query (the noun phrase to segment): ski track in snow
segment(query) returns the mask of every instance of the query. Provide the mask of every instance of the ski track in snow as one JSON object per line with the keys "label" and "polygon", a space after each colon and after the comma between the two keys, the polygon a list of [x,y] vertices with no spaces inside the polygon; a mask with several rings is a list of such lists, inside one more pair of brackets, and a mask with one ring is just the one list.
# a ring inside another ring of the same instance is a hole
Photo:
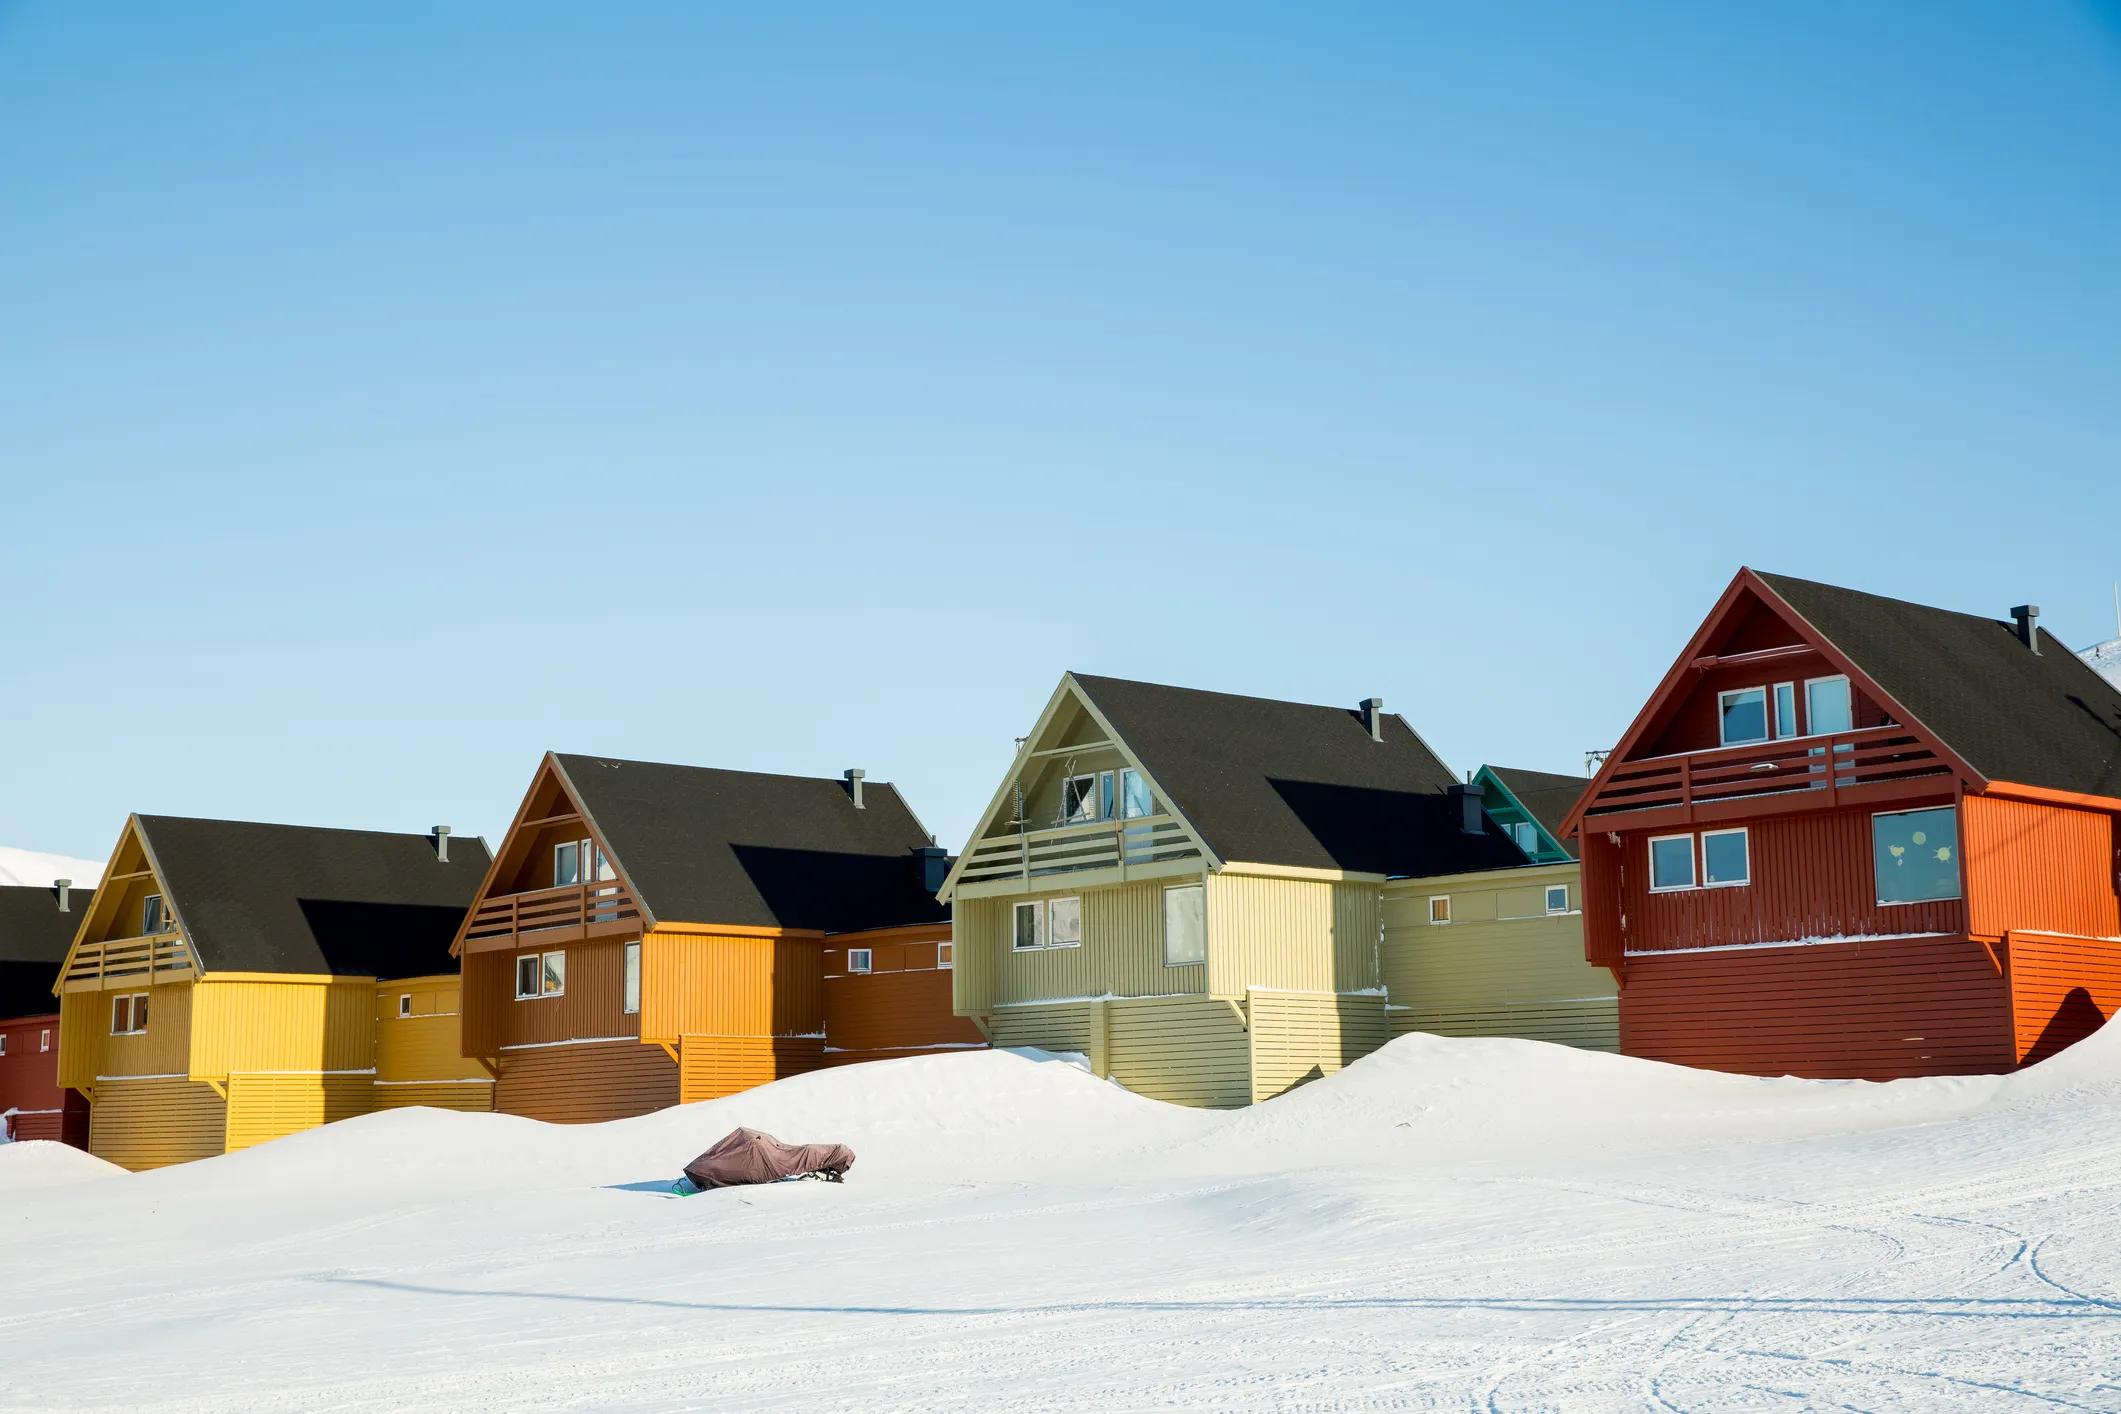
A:
{"label": "ski track in snow", "polygon": [[[573,1129],[420,1111],[379,1115],[158,1175],[106,1177],[92,1161],[48,1154],[0,1154],[0,1408],[201,1410],[948,1409],[1328,1408],[1456,1411],[2121,1410],[2121,1030],[2016,1077],[1841,1086],[1714,1076],[1524,1043],[1408,1038],[1335,1077],[1254,1110],[1216,1116],[1139,1101],[1064,1064],[1004,1053],[925,1057],[843,1069],[631,1122]],[[848,1185],[790,1184],[673,1200],[655,1186],[738,1122],[801,1139],[847,1138],[859,1156]]]}

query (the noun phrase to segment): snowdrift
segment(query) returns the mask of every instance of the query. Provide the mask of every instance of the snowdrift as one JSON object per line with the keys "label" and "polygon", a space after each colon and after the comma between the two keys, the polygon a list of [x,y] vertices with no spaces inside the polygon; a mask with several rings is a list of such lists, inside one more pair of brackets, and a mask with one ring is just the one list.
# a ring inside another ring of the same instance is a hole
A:
{"label": "snowdrift", "polygon": [[69,878],[76,886],[93,887],[99,880],[104,866],[101,862],[31,851],[12,847],[0,846],[0,886],[49,886],[56,878]]}
{"label": "snowdrift", "polygon": [[69,1146],[51,1141],[30,1140],[0,1144],[0,1194],[17,1194],[39,1189],[76,1186],[96,1180],[125,1176],[124,1169]]}

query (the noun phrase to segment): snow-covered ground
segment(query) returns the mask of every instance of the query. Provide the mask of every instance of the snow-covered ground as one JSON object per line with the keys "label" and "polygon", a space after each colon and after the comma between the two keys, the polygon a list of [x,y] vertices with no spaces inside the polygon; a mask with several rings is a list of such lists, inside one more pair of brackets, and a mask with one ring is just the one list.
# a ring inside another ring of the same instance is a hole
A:
{"label": "snow-covered ground", "polygon": [[69,878],[76,886],[92,887],[99,881],[104,865],[99,862],[0,845],[0,886],[48,886],[57,878]]}
{"label": "snow-covered ground", "polygon": [[[1333,1078],[1234,1115],[1174,1109],[1126,1094],[1060,1059],[1013,1053],[957,1054],[853,1067],[611,1126],[560,1129],[509,1117],[410,1111],[361,1118],[230,1157],[148,1175],[105,1177],[93,1162],[26,1144],[0,1155],[0,1404],[20,1408],[297,1409],[799,1408],[1110,1409],[1265,1406],[1488,1410],[2121,1410],[2121,1028],[2016,1077],[1864,1084],[1738,1079],[1527,1043],[1406,1038]],[[860,1155],[850,1180],[670,1197],[665,1187],[684,1161],[738,1123],[797,1140],[845,1139]]]}

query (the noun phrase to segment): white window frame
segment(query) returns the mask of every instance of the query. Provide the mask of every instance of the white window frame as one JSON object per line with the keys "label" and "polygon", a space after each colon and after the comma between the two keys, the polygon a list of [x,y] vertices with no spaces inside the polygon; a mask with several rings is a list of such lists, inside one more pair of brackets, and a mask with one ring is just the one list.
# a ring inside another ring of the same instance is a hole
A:
{"label": "white window frame", "polygon": [[1805,679],[1803,683],[1804,705],[1806,735],[1828,735],[1832,733],[1816,730],[1812,718],[1811,691],[1815,685],[1836,682],[1843,684],[1848,701],[1849,730],[1854,730],[1854,702],[1853,687],[1847,674],[1830,674],[1818,677]]}
{"label": "white window frame", "polygon": [[40,1053],[50,1052],[51,1032],[49,1028],[45,1028],[40,1031],[40,1040],[39,1049]]}
{"label": "white window frame", "polygon": [[[136,1036],[146,1034],[146,1002],[149,994],[143,992],[114,994],[112,1002],[110,1035],[115,1036]],[[118,1006],[122,1003],[126,1006],[127,1029],[118,1029]]]}
{"label": "white window frame", "polygon": [[628,1015],[638,1015],[640,1011],[641,972],[642,962],[641,943],[636,940],[627,942],[622,946],[622,1013]]}
{"label": "white window frame", "polygon": [[[1115,784],[1114,816],[1123,820],[1149,818],[1157,813],[1155,795],[1145,774],[1136,767],[1128,766],[1119,770]],[[1144,812],[1140,815],[1129,814],[1127,782],[1132,779],[1140,782],[1145,805]]]}
{"label": "white window frame", "polygon": [[[1567,884],[1545,885],[1544,896],[1545,909],[1548,916],[1564,915],[1570,912],[1569,903],[1569,889]],[[1553,898],[1558,891],[1561,896],[1561,905],[1557,909]]]}
{"label": "white window frame", "polygon": [[[1093,823],[1100,819],[1098,789],[1100,776],[1095,771],[1085,774],[1071,775],[1062,777],[1062,816],[1064,825]],[[1086,787],[1087,793],[1078,795],[1078,809],[1074,812],[1069,811],[1067,798],[1071,788]],[[1083,805],[1087,805],[1087,813],[1082,813]]]}
{"label": "white window frame", "polygon": [[1539,848],[1539,835],[1538,826],[1529,820],[1511,822],[1506,828],[1514,844],[1524,853],[1529,856],[1537,853]]}
{"label": "white window frame", "polygon": [[[1045,945],[1045,911],[1043,901],[1023,901],[1013,904],[1011,912],[1011,933],[1012,951],[1021,953],[1040,950]],[[1021,931],[1017,923],[1026,910],[1030,910],[1034,923],[1031,942],[1027,944],[1021,941]]]}
{"label": "white window frame", "polygon": [[[1047,913],[1043,938],[1044,946],[1051,948],[1067,948],[1080,947],[1082,943],[1083,917],[1080,895],[1053,896],[1045,901]],[[1059,940],[1052,915],[1054,907],[1064,903],[1072,903],[1075,907],[1075,926],[1077,935],[1074,940],[1065,942]]]}
{"label": "white window frame", "polygon": [[938,970],[954,970],[954,941],[940,941],[937,943],[936,964]]}
{"label": "white window frame", "polygon": [[847,948],[847,972],[851,974],[866,975],[873,973],[873,950],[869,948]]}
{"label": "white window frame", "polygon": [[[565,979],[567,967],[566,959],[567,955],[565,949],[556,949],[539,953],[540,964],[539,968],[540,998],[564,996],[566,985]],[[560,984],[556,987],[548,989],[545,986],[547,965],[554,956],[560,959]]]}
{"label": "white window frame", "polygon": [[[1651,893],[1673,893],[1693,890],[1700,887],[1700,864],[1696,837],[1692,832],[1651,836],[1646,843],[1646,875],[1649,881]],[[1682,840],[1688,843],[1688,856],[1690,863],[1688,883],[1660,885],[1656,883],[1655,847],[1658,843],[1672,840]]]}
{"label": "white window frame", "polygon": [[[1773,722],[1768,687],[1764,684],[1760,685],[1718,691],[1717,703],[1719,746],[1756,745],[1771,739]],[[1728,698],[1755,693],[1762,695],[1763,728],[1764,734],[1761,738],[1732,741],[1725,736],[1726,721],[1725,704]]]}
{"label": "white window frame", "polygon": [[4,1057],[7,1053],[7,1045],[8,1035],[5,1031],[0,1031],[0,1057]]}
{"label": "white window frame", "polygon": [[[1163,963],[1166,968],[1205,966],[1207,945],[1205,885],[1200,883],[1170,885],[1161,892],[1160,929],[1162,933],[1162,951]],[[1201,903],[1201,957],[1173,962],[1170,951],[1169,904],[1170,895],[1185,889],[1199,890]]]}
{"label": "white window frame", "polygon": [[[515,1001],[536,1000],[539,994],[537,988],[542,978],[542,954],[533,952],[516,954],[513,961],[515,972],[514,983]],[[526,992],[522,986],[524,966],[526,962],[532,965],[533,988]]]}
{"label": "white window frame", "polygon": [[[1748,887],[1752,883],[1749,827],[1740,826],[1705,830],[1699,833],[1697,872],[1700,887],[1706,889]],[[1745,877],[1741,879],[1712,881],[1707,878],[1707,842],[1711,837],[1737,835],[1745,842]]]}
{"label": "white window frame", "polygon": [[[1773,708],[1771,724],[1772,738],[1778,740],[1795,738],[1803,734],[1798,727],[1798,685],[1794,680],[1772,684],[1771,703]],[[1781,709],[1784,694],[1788,694],[1789,708],[1787,730],[1785,730]]]}
{"label": "white window frame", "polygon": [[167,911],[164,896],[160,892],[144,895],[142,901],[142,936],[157,936],[166,930],[162,926],[166,919]]}
{"label": "white window frame", "polygon": [[[1451,905],[1451,895],[1429,895],[1426,900],[1427,921],[1430,926],[1446,926],[1452,922]],[[1443,905],[1439,916],[1438,904]]]}
{"label": "white window frame", "polygon": [[397,1015],[399,1019],[409,1019],[413,1016],[412,1001],[412,994],[404,993],[399,996]]}
{"label": "white window frame", "polygon": [[1916,900],[1875,900],[1878,907],[1912,907],[1942,903],[1963,901],[1965,894],[1964,850],[1961,821],[1956,804],[1915,807],[1871,812],[1873,830],[1867,847],[1871,857],[1874,898],[1880,891],[1877,886],[1877,878],[1875,822],[1880,818],[1948,810],[1954,815],[1955,858],[1958,892],[1951,896]]}

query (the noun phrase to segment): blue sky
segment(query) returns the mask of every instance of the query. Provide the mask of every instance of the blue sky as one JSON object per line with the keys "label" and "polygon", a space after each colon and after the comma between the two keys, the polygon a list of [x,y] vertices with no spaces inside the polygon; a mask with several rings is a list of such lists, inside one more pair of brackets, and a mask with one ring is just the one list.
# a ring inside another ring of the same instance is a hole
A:
{"label": "blue sky", "polygon": [[1346,704],[1380,693],[1461,769],[1485,760],[1566,770],[1614,737],[1740,563],[1996,614],[2030,597],[2067,641],[2111,637],[2121,528],[2121,16],[2094,4],[1072,6],[1007,16],[988,6],[0,5],[0,582],[13,642],[0,678],[0,843],[101,857],[131,810],[499,834],[545,748],[898,781],[945,844],[958,845],[1063,668]]}

